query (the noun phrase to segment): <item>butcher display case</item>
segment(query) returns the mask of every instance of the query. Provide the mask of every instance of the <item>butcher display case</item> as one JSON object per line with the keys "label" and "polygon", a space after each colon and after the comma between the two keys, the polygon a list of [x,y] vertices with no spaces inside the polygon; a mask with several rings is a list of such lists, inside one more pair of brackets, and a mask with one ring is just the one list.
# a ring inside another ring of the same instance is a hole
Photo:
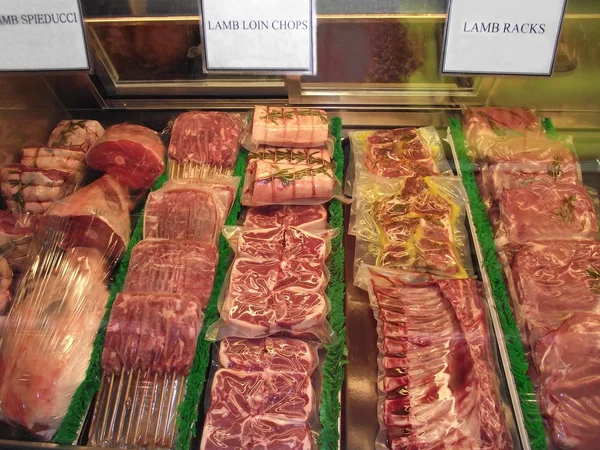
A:
{"label": "butcher display case", "polygon": [[[446,0],[317,0],[316,75],[205,74],[197,0],[81,0],[91,65],[89,72],[0,73],[0,141],[2,209],[0,213],[0,371],[0,447],[5,448],[277,448],[329,449],[432,448],[443,441],[448,448],[593,449],[600,429],[598,378],[600,322],[598,223],[600,170],[600,5],[596,0],[568,1],[550,77],[520,76],[445,75],[440,72],[447,5]],[[188,146],[200,148],[198,159],[186,152]],[[282,205],[267,214],[253,208]]]}

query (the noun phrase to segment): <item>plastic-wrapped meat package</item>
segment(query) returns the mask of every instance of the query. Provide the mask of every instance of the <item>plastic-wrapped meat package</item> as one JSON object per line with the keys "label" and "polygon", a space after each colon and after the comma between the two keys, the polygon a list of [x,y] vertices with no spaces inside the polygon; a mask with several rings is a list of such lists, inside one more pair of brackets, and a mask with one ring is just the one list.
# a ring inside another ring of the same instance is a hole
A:
{"label": "plastic-wrapped meat package", "polygon": [[294,206],[284,205],[282,206],[276,205],[274,206],[252,207],[247,210],[244,222],[244,227],[265,228],[270,228],[284,226],[292,226],[310,230],[322,230],[328,228],[328,216],[327,211],[323,205],[298,205]]}
{"label": "plastic-wrapped meat package", "polygon": [[574,313],[591,314],[600,312],[600,242],[589,240],[551,240],[526,243],[515,254],[510,268],[507,272],[514,308],[525,342],[530,346],[546,334],[555,330]]}
{"label": "plastic-wrapped meat package", "polygon": [[[598,234],[598,224],[593,201],[583,186],[554,183],[552,184],[534,184],[509,190],[503,192],[500,201],[499,229],[496,235],[496,244],[499,249],[507,245],[512,248],[534,240],[581,239],[592,239]],[[505,258],[510,261],[510,255]],[[505,251],[507,255],[511,252]]]}
{"label": "plastic-wrapped meat package", "polygon": [[0,169],[0,183],[2,194],[9,208],[14,211],[25,211],[33,213],[43,213],[49,209],[54,202],[63,198],[77,188],[81,179],[77,179],[74,175],[66,171],[51,169],[30,168],[20,164],[11,164]]}
{"label": "plastic-wrapped meat package", "polygon": [[2,335],[6,324],[8,309],[9,311],[11,300],[11,287],[13,280],[13,272],[11,269],[9,264],[5,258],[0,257],[0,338]]}
{"label": "plastic-wrapped meat package", "polygon": [[387,130],[363,131],[350,132],[351,152],[346,179],[345,194],[355,196],[354,185],[361,172],[365,171],[372,174],[388,178],[395,178],[407,176],[416,176],[453,175],[445,158],[442,143],[437,132],[434,127],[414,128],[409,127]]}
{"label": "plastic-wrapped meat package", "polygon": [[75,150],[87,152],[92,145],[103,135],[105,131],[101,124],[94,120],[61,120],[51,133],[47,143],[47,147],[54,148]]}
{"label": "plastic-wrapped meat package", "polygon": [[355,257],[355,272],[362,263],[396,269],[430,273],[446,277],[465,278],[472,272],[466,237],[464,207],[466,195],[459,179],[448,177],[407,177],[392,180],[361,173],[356,185],[357,196],[354,200],[350,222],[349,232],[357,236],[357,247]]}
{"label": "plastic-wrapped meat package", "polygon": [[223,231],[237,255],[228,273],[228,281],[219,301],[220,320],[214,323],[207,332],[207,339],[218,340],[229,337],[257,338],[282,333],[297,335],[310,334],[323,341],[329,342],[333,334],[327,320],[330,305],[325,293],[329,277],[325,262],[330,250],[330,240],[333,235],[330,231],[312,232],[293,227],[286,227],[267,229],[243,229],[228,226]]}
{"label": "plastic-wrapped meat package", "polygon": [[0,211],[0,250],[12,269],[18,272],[24,271],[28,266],[27,258],[34,233],[36,231],[40,216],[36,215],[19,213],[11,211]]}
{"label": "plastic-wrapped meat package", "polygon": [[165,170],[165,148],[159,135],[155,131],[139,125],[125,124],[118,124],[108,128],[103,136],[97,140],[89,150],[86,156],[87,164],[92,168],[111,174],[123,184],[131,189],[138,190],[150,188],[154,182]]}
{"label": "plastic-wrapped meat package", "polygon": [[227,189],[216,189],[212,186],[201,184],[176,182],[167,184],[160,189],[150,193],[147,200],[144,215],[144,239],[149,238],[178,239],[196,240],[213,243],[217,240],[231,205],[231,192]]}
{"label": "plastic-wrapped meat package", "polygon": [[129,265],[124,287],[124,292],[165,293],[174,293],[194,295],[200,308],[204,309],[209,299],[212,289],[218,255],[218,251],[214,244],[196,241],[178,240],[146,239],[139,242],[132,250]]}
{"label": "plastic-wrapped meat package", "polygon": [[214,373],[210,395],[210,406],[205,420],[200,449],[205,450],[228,448],[284,448],[306,450],[313,448],[313,439],[309,424],[314,421],[316,413],[316,398],[311,377],[318,363],[316,346],[300,340],[285,338],[266,338],[253,340],[237,339],[224,339],[220,344],[218,360],[221,368]]}
{"label": "plastic-wrapped meat package", "polygon": [[328,150],[323,148],[291,149],[260,147],[256,153],[250,153],[242,196],[242,204],[246,206],[260,206],[277,204],[286,205],[310,205],[323,204],[335,196],[341,196],[341,189],[339,181],[334,177],[334,168]]}
{"label": "plastic-wrapped meat package", "polygon": [[379,370],[378,383],[380,398],[378,409],[380,432],[377,438],[378,448],[404,449],[409,448],[431,448],[492,449],[503,450],[513,448],[504,413],[497,374],[487,327],[485,310],[479,295],[477,282],[471,279],[427,281],[423,277],[411,279],[398,273],[363,266],[357,278],[362,287],[367,289],[378,325]]}
{"label": "plastic-wrapped meat package", "polygon": [[106,284],[110,271],[103,254],[96,249],[79,247],[71,248],[65,252],[59,249],[56,242],[50,243],[51,236],[45,236],[41,241],[42,249],[37,254],[35,262],[20,282],[13,306],[9,314],[0,348],[0,416],[4,421],[21,426],[42,439],[49,440],[60,425],[69,407],[76,390],[84,379],[92,351],[93,342],[100,325],[109,293]]}
{"label": "plastic-wrapped meat package", "polygon": [[143,372],[188,375],[193,362],[197,340],[203,321],[203,316],[198,298],[189,294],[157,293],[122,293],[117,295],[109,320],[102,357],[102,367],[105,373],[119,374],[123,371],[137,370]]}
{"label": "plastic-wrapped meat package", "polygon": [[241,177],[220,176],[215,178],[179,178],[175,180],[169,180],[162,185],[163,188],[182,187],[186,185],[203,187],[214,191],[218,197],[226,207],[226,216],[228,216],[234,203]]}
{"label": "plastic-wrapped meat package", "polygon": [[537,118],[534,112],[518,108],[481,107],[477,108],[469,108],[464,112],[463,127],[468,144],[472,150],[483,148],[488,145],[488,141],[500,136],[517,136],[529,133],[541,134],[543,130],[540,122]]}
{"label": "plastic-wrapped meat package", "polygon": [[329,140],[329,121],[325,110],[303,108],[255,106],[252,121],[251,135],[243,139],[245,148],[254,151],[260,144],[275,147],[296,147],[303,148],[325,146]]}
{"label": "plastic-wrapped meat package", "polygon": [[105,175],[100,178],[56,203],[44,214],[39,227],[49,233],[55,233],[60,236],[62,248],[81,247],[95,248],[104,254],[118,259],[127,246],[131,232],[129,212],[132,206],[128,191],[115,179],[109,175]]}
{"label": "plastic-wrapped meat package", "polygon": [[550,430],[551,438],[556,448],[578,450],[592,450],[598,448],[600,412],[600,315],[586,313],[578,314],[572,316],[557,329],[538,341],[534,349],[533,357],[537,367],[540,405],[543,415]]}
{"label": "plastic-wrapped meat package", "polygon": [[[179,165],[206,165],[230,170],[234,167],[240,146],[239,141],[243,126],[243,122],[240,114],[235,114],[219,112],[191,111],[181,114],[176,118],[171,131],[171,138],[168,150],[169,158]],[[178,166],[176,172],[182,171]]]}
{"label": "plastic-wrapped meat package", "polygon": [[29,168],[34,169],[55,170],[69,173],[73,176],[74,180],[79,181],[83,179],[87,165],[85,161],[86,152],[78,150],[42,147],[24,147],[22,153],[21,164]]}

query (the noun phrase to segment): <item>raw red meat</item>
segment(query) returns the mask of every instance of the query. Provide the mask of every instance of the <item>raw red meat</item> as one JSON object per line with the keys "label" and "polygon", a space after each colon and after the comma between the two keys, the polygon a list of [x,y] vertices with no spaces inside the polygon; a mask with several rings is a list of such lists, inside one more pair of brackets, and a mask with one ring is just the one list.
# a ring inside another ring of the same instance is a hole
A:
{"label": "raw red meat", "polygon": [[553,183],[554,184],[535,184],[509,190],[503,192],[500,202],[500,224],[502,229],[498,234],[498,245],[502,247],[505,243],[516,244],[524,244],[529,241],[538,240],[577,239],[593,238],[598,233],[598,225],[593,203],[591,199],[582,186]]}
{"label": "raw red meat", "polygon": [[301,261],[324,262],[329,253],[329,240],[317,234],[295,227],[277,227],[279,228],[249,229],[240,231],[238,235],[231,239],[235,245],[236,253],[239,257]]}
{"label": "raw red meat", "polygon": [[92,145],[103,135],[105,131],[101,124],[94,120],[62,120],[53,130],[48,140],[47,146],[56,148],[77,150],[87,152]]}
{"label": "raw red meat", "polygon": [[193,186],[197,186],[211,190],[217,199],[224,205],[228,216],[235,199],[239,184],[239,177],[223,177],[219,178],[180,178],[168,181],[163,184],[162,188],[166,189],[177,188],[181,188],[186,185]]}
{"label": "raw red meat", "polygon": [[310,378],[307,374],[287,372],[249,372],[226,369],[220,369],[215,374],[212,382],[210,415],[214,424],[225,425],[239,419],[255,416],[265,416],[272,419],[278,419],[299,423],[306,422],[314,411],[315,405],[314,392]]}
{"label": "raw red meat", "polygon": [[498,201],[503,191],[520,187],[535,183],[551,183],[556,182],[564,184],[579,184],[579,178],[577,161],[571,153],[572,161],[566,162],[561,162],[557,159],[546,161],[532,162],[515,160],[508,162],[497,163],[485,167],[481,169],[483,189],[489,194],[491,201]]}
{"label": "raw red meat", "polygon": [[330,158],[327,152],[321,149],[280,149],[267,158],[264,151],[251,156],[246,171],[246,175],[242,197],[242,203],[247,206],[259,206],[275,204],[317,204],[324,203],[333,197],[336,183]]}
{"label": "raw red meat", "polygon": [[251,141],[256,145],[267,145],[275,147],[295,147],[304,148],[321,146],[327,144],[329,133],[329,120],[325,111],[317,109],[255,106],[254,111]]}
{"label": "raw red meat", "polygon": [[216,242],[227,214],[227,206],[220,201],[209,188],[187,184],[173,184],[150,193],[147,200],[144,215],[144,238],[184,239],[195,240],[212,243]]}
{"label": "raw red meat", "polygon": [[294,226],[305,229],[314,230],[323,230],[328,228],[327,216],[327,212],[324,206],[320,205],[303,205],[293,206],[286,205],[282,206],[272,206],[254,207],[248,209],[244,223],[245,227],[266,228],[271,228],[281,226]]}
{"label": "raw red meat", "polygon": [[221,316],[231,330],[231,335],[250,338],[272,334],[283,331],[287,331],[294,334],[300,334],[306,332],[318,333],[328,313],[327,300],[323,294],[316,292],[306,292],[291,290],[283,291],[257,296],[232,296],[227,298],[223,307]]}
{"label": "raw red meat", "polygon": [[539,341],[534,350],[534,357],[538,370],[539,396],[542,413],[550,427],[552,441],[560,449],[593,450],[598,448],[600,411],[600,315],[586,313],[575,315],[567,321],[562,326]]}
{"label": "raw red meat", "polygon": [[108,128],[105,133],[89,150],[86,157],[87,164],[91,167],[112,175],[125,185],[133,189],[146,189],[151,187],[154,182],[165,170],[164,158],[165,154],[165,148],[158,134],[152,130],[139,125],[119,124]]}
{"label": "raw red meat", "polygon": [[429,272],[451,277],[462,278],[466,277],[466,272],[462,264],[460,254],[456,246],[457,205],[442,195],[439,189],[431,185],[428,178],[414,177],[407,177],[401,190],[391,195],[382,196],[372,204],[372,217],[378,228],[380,240],[376,264],[383,267],[403,269],[422,272]]}
{"label": "raw red meat", "polygon": [[385,424],[384,439],[392,449],[417,448],[432,448],[443,444],[444,448],[479,449],[512,449],[512,441],[506,427],[490,350],[483,306],[478,296],[477,286],[473,280],[447,280],[407,286],[387,278],[385,283],[373,282],[373,302],[380,327],[381,377],[380,389],[384,396],[381,422]]}
{"label": "raw red meat", "polygon": [[41,254],[38,268],[56,267],[50,271],[35,269],[24,279],[8,319],[0,347],[0,416],[3,420],[21,425],[44,440],[51,439],[65,416],[75,392],[85,378],[94,340],[99,328],[109,293],[105,283],[109,272],[102,254],[96,250],[87,248],[74,248],[67,251],[59,261],[55,254]]}
{"label": "raw red meat", "polygon": [[225,425],[221,424],[218,418],[215,419],[210,412],[206,418],[200,449],[205,450],[242,449],[262,450],[275,449],[298,450],[311,450],[313,445],[309,428],[306,423],[297,423],[286,420],[274,419],[268,416],[257,416],[230,422]]}
{"label": "raw red meat", "polygon": [[171,133],[171,138],[168,151],[170,157],[181,163],[190,163],[205,164],[222,167],[232,168],[235,163],[239,149],[239,140],[242,129],[242,117],[238,114],[214,112],[190,111],[179,115],[175,121]]}
{"label": "raw red meat", "polygon": [[261,339],[247,339],[225,338],[220,342],[219,351],[219,363],[223,368],[248,371],[263,371],[292,372],[312,374],[318,363],[318,358],[316,346],[298,339],[265,337]]}
{"label": "raw red meat", "polygon": [[206,305],[211,293],[218,253],[214,245],[197,241],[144,239],[133,248],[124,288],[124,292],[143,292],[192,294],[196,297],[202,310]]}
{"label": "raw red meat", "polygon": [[125,190],[116,180],[109,175],[105,175],[99,179],[54,204],[43,217],[40,226],[49,232],[62,234],[62,246],[66,248],[82,246],[95,248],[108,257],[118,258],[127,246],[130,234],[130,224],[129,211],[131,206]]}
{"label": "raw red meat", "polygon": [[464,116],[463,125],[468,144],[474,149],[481,144],[481,140],[487,138],[493,138],[497,136],[502,136],[508,133],[521,133],[529,132],[542,133],[542,128],[540,122],[532,111],[516,108],[482,107],[484,108],[470,108],[465,111]]}
{"label": "raw red meat", "polygon": [[555,330],[574,312],[589,313],[600,313],[600,244],[596,241],[565,241],[530,242],[519,249],[513,258],[510,275],[513,292],[513,302],[516,314],[526,338],[532,345],[539,338]]}
{"label": "raw red meat", "polygon": [[431,148],[421,137],[417,128],[399,128],[399,129],[375,131],[366,137],[366,144],[365,165],[370,172],[377,175],[392,178],[403,176],[427,176],[439,174]]}
{"label": "raw red meat", "polygon": [[86,168],[85,157],[85,152],[78,150],[60,149],[56,148],[38,147],[25,147],[22,153],[21,164],[29,168],[48,169],[64,171],[74,175],[75,179],[79,180],[83,178],[83,174]]}
{"label": "raw red meat", "polygon": [[28,214],[20,214],[10,211],[0,211],[0,248],[4,256],[12,268],[18,271],[23,271],[27,264],[26,260],[30,245],[38,224],[40,216]]}
{"label": "raw red meat", "polygon": [[123,293],[118,295],[112,308],[102,355],[102,366],[104,371],[110,373],[119,373],[131,370],[150,371],[154,373],[175,373],[179,375],[187,375],[192,365],[198,336],[202,326],[203,316],[199,302],[195,296],[187,294],[155,293]]}
{"label": "raw red meat", "polygon": [[29,168],[21,164],[11,164],[0,169],[0,179],[2,194],[6,200],[8,207],[14,211],[27,211],[35,213],[43,213],[51,206],[53,201],[59,200],[70,193],[77,185],[77,181],[69,172],[51,169]]}

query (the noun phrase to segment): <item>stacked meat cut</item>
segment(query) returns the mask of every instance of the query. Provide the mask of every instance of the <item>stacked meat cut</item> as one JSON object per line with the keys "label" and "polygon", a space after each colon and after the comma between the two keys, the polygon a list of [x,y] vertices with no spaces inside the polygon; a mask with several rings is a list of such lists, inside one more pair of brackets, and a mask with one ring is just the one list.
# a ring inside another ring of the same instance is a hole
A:
{"label": "stacked meat cut", "polygon": [[[95,446],[124,447],[172,447],[175,437],[177,408],[183,399],[185,384],[195,359],[197,341],[203,326],[204,312],[211,294],[219,255],[216,245],[222,228],[235,200],[239,179],[231,177],[180,178],[176,176],[148,195],[143,214],[143,237],[131,250],[129,265],[122,292],[117,294],[109,319],[101,361],[104,377],[90,431],[90,443]],[[242,120],[236,115],[189,112],[178,117],[172,130],[168,156],[182,162],[233,167],[237,156],[237,142]],[[126,176],[121,163],[131,160],[146,162],[156,171],[163,170],[157,163],[154,141],[146,135],[146,151],[126,136],[128,129],[111,127],[94,155],[94,165],[112,167],[119,178]],[[126,183],[133,189],[139,189],[154,181],[147,177],[131,177]],[[115,415],[114,410],[127,410],[129,414]],[[114,152],[109,149],[114,144],[121,150]],[[119,389],[122,385],[130,386],[126,392]]]}
{"label": "stacked meat cut", "polygon": [[243,121],[239,114],[216,112],[191,111],[181,114],[175,119],[171,131],[171,138],[168,151],[170,164],[169,173],[171,178],[188,178],[202,176],[212,176],[218,174],[231,174],[236,162],[239,149],[239,141],[243,126]]}
{"label": "stacked meat cut", "polygon": [[359,276],[365,281],[378,324],[380,360],[379,388],[382,395],[380,417],[381,430],[378,440],[392,449],[423,448],[436,448],[442,444],[444,448],[487,449],[512,449],[512,441],[506,427],[488,334],[484,307],[479,297],[477,282],[470,280],[443,280],[410,284],[400,274],[365,268]]}
{"label": "stacked meat cut", "polygon": [[441,144],[434,129],[401,129],[350,133],[354,166],[353,202],[349,231],[357,237],[355,257],[355,284],[368,291],[378,328],[379,369],[378,380],[378,416],[380,428],[375,448],[406,449],[458,448],[463,449],[509,449],[513,446],[500,393],[500,377],[496,367],[484,304],[480,298],[478,282],[472,279],[465,227],[465,193],[460,179],[449,176],[444,163]]}
{"label": "stacked meat cut", "polygon": [[250,152],[241,203],[252,207],[245,212],[244,227],[225,227],[224,234],[235,254],[219,303],[220,319],[207,329],[207,339],[219,341],[218,369],[210,382],[210,405],[205,421],[201,444],[202,449],[232,448],[241,449],[264,448],[313,449],[315,440],[313,428],[318,408],[314,387],[317,374],[319,341],[330,342],[334,335],[327,321],[329,302],[326,292],[329,276],[326,263],[335,231],[329,231],[327,211],[322,204],[332,198],[335,184],[330,151],[325,145],[329,139],[327,117],[321,110],[261,107],[256,106],[251,134],[245,144]]}
{"label": "stacked meat cut", "polygon": [[480,169],[479,178],[480,188],[496,232],[496,245],[505,265],[515,313],[523,341],[530,353],[534,368],[531,372],[537,388],[540,407],[554,445],[561,449],[597,449],[600,394],[597,371],[600,354],[598,339],[600,300],[599,280],[600,256],[597,240],[598,226],[594,204],[587,191],[581,184],[581,171],[575,155],[561,141],[553,140],[543,134],[535,115],[528,111],[486,108],[469,111],[465,116],[465,130],[472,155]]}
{"label": "stacked meat cut", "polygon": [[[130,212],[135,206],[128,184],[110,170],[97,180],[67,196],[60,194],[39,219],[30,257],[32,264],[24,274],[15,292],[15,301],[6,323],[6,328],[0,347],[0,412],[3,420],[22,427],[42,439],[51,440],[63,420],[75,393],[85,378],[94,340],[99,328],[108,298],[107,285],[112,269],[127,247],[130,237]],[[19,180],[48,178],[61,171],[81,181],[86,157],[105,130],[95,121],[66,121],[60,123],[52,134],[46,148],[25,149]],[[24,239],[23,227],[7,219],[2,233]],[[138,163],[125,169],[131,174],[153,173],[151,168]],[[54,185],[34,188],[38,195],[46,194]],[[133,134],[129,138],[142,146],[146,145]],[[20,192],[29,192],[34,184],[30,184]],[[144,128],[146,134],[156,133]],[[145,178],[157,176],[145,174]]]}
{"label": "stacked meat cut", "polygon": [[318,363],[318,355],[315,345],[297,339],[269,338],[251,340],[226,338],[220,343],[218,362],[221,368],[214,373],[210,395],[210,408],[206,417],[201,444],[202,450],[269,448],[282,448],[308,450],[312,449],[312,437],[308,423],[316,411],[316,399],[311,377]]}

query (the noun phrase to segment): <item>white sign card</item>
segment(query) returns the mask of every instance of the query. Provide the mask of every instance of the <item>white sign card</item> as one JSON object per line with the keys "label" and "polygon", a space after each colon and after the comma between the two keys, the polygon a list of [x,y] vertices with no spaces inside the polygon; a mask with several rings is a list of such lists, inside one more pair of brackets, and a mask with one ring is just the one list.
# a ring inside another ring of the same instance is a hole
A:
{"label": "white sign card", "polygon": [[316,29],[315,0],[200,0],[201,26],[204,51],[204,69],[208,72],[240,72],[294,74],[316,74]]}
{"label": "white sign card", "polygon": [[464,74],[551,75],[566,4],[566,0],[449,0],[441,67],[441,72],[445,74]]}
{"label": "white sign card", "polygon": [[46,71],[69,70],[89,70],[89,62],[80,3],[76,0],[30,0],[24,1],[0,0],[0,71]]}

